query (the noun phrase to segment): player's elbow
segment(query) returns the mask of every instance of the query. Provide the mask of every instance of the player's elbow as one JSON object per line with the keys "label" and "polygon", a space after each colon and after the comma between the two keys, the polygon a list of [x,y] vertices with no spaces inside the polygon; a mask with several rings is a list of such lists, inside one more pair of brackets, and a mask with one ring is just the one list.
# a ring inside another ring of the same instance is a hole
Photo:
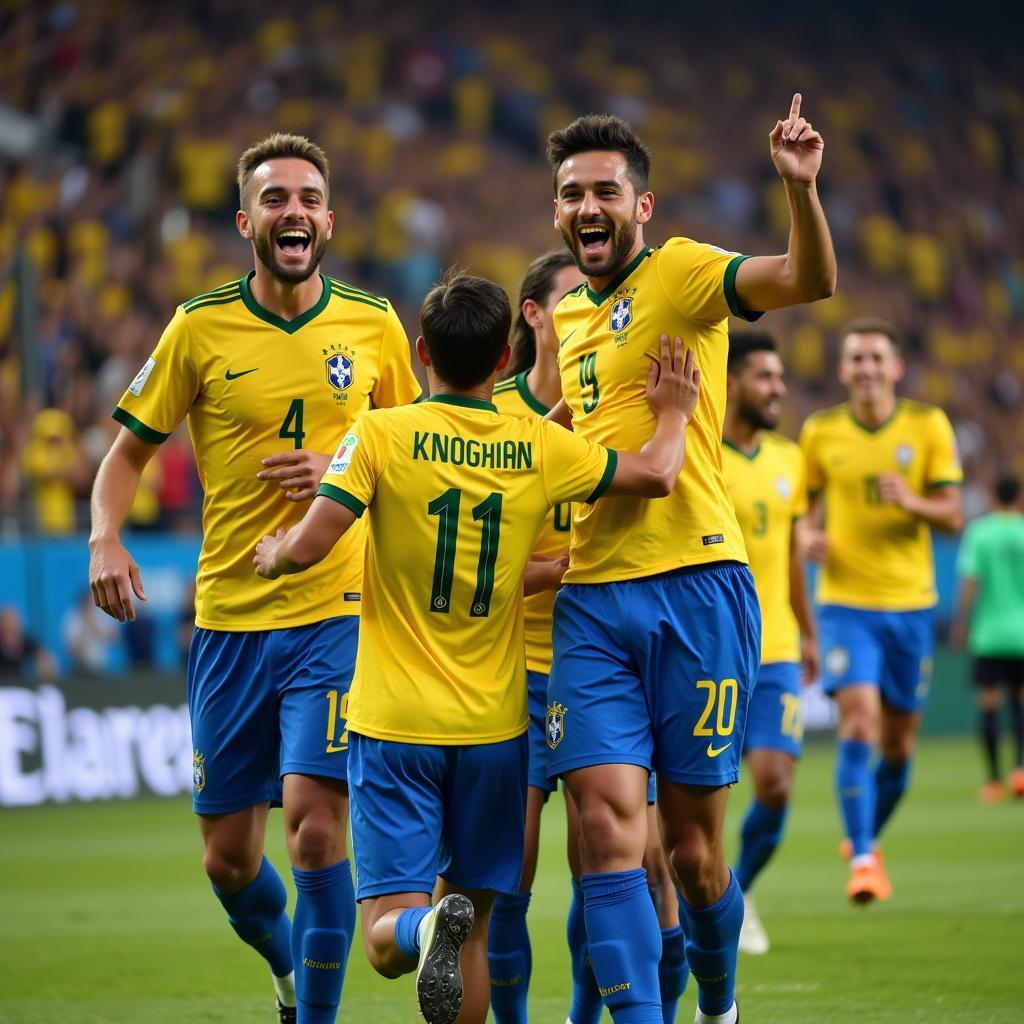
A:
{"label": "player's elbow", "polygon": [[674,467],[652,467],[646,475],[644,480],[642,496],[648,498],[661,498],[669,496],[672,492],[678,473]]}

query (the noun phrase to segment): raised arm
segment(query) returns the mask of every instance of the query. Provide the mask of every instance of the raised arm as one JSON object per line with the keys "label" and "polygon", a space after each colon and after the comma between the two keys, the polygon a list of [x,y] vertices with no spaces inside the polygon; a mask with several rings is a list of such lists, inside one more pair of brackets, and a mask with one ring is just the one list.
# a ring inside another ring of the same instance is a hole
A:
{"label": "raised arm", "polygon": [[356,519],[355,513],[339,502],[321,495],[315,498],[305,517],[291,530],[278,529],[274,536],[267,535],[256,545],[254,563],[258,575],[272,580],[284,575],[302,572],[323,560]]}
{"label": "raised arm", "polygon": [[684,359],[681,339],[676,337],[671,345],[667,335],[662,334],[660,360],[652,363],[647,384],[647,400],[656,418],[656,427],[653,437],[637,452],[618,451],[615,474],[605,494],[629,495],[654,498],[667,496],[672,490],[683,464],[685,449],[685,429],[696,408],[700,384],[700,370],[695,366],[693,350],[687,350]]}
{"label": "raised arm", "polygon": [[829,297],[835,292],[837,277],[836,261],[827,223],[816,189],[816,177],[820,168],[824,143],[821,136],[800,113],[802,98],[800,93],[795,93],[787,120],[778,122],[769,137],[772,157],[786,190],[791,220],[788,248],[784,255],[748,258],[739,265],[735,281],[736,297],[744,309],[759,312],[810,302]]}
{"label": "raised arm", "polygon": [[91,497],[91,518],[89,583],[96,606],[121,622],[136,620],[132,593],[142,601],[146,600],[139,568],[120,540],[120,532],[134,500],[143,471],[159,446],[143,441],[128,429],[122,427],[98,470]]}

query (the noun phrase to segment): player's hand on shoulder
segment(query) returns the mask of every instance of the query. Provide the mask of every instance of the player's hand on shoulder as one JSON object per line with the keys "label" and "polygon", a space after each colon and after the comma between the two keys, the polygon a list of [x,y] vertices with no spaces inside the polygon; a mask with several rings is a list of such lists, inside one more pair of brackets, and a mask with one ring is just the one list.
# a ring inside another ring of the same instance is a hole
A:
{"label": "player's hand on shoulder", "polygon": [[779,120],[769,136],[772,159],[781,177],[786,181],[812,183],[820,169],[824,144],[822,137],[801,114],[802,97],[800,93],[794,93],[789,114],[785,120]]}
{"label": "player's hand on shoulder", "polygon": [[139,567],[119,539],[90,541],[89,583],[95,605],[103,611],[120,622],[135,621],[136,616],[132,598],[133,592],[142,602],[146,600]]}
{"label": "player's hand on shoulder", "polygon": [[298,449],[264,457],[261,462],[264,468],[257,473],[257,479],[273,483],[286,492],[284,497],[295,502],[305,501],[314,497],[323,475],[327,472],[331,459],[330,455],[303,449]]}
{"label": "player's hand on shoulder", "polygon": [[523,583],[524,595],[527,596],[547,590],[557,590],[561,586],[563,574],[568,570],[569,560],[568,552],[555,559],[537,558],[531,558],[524,571]]}
{"label": "player's hand on shoulder", "polygon": [[282,574],[276,565],[276,553],[287,532],[284,528],[279,528],[274,535],[266,535],[257,543],[253,561],[256,573],[263,578],[274,580]]}
{"label": "player's hand on shoulder", "polygon": [[677,336],[672,342],[667,334],[661,334],[660,339],[660,358],[652,361],[648,378],[646,396],[649,405],[656,418],[666,413],[679,412],[687,424],[692,417],[699,397],[700,381],[700,369],[696,366],[693,350],[687,349],[684,357],[682,340]]}

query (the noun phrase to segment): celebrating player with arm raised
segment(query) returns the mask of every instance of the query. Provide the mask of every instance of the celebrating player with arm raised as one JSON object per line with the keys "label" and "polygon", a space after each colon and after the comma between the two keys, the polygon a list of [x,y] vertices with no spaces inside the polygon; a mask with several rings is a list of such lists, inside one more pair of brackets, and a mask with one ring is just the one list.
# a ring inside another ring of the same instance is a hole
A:
{"label": "celebrating player with arm raised", "polygon": [[[238,164],[238,232],[253,245],[255,268],[249,275],[182,304],[113,415],[124,426],[99,470],[93,495],[90,580],[97,605],[122,621],[134,618],[132,592],[143,598],[138,568],[118,537],[142,470],[161,442],[187,417],[204,491],[203,543],[197,580],[196,623],[188,664],[188,692],[194,752],[194,805],[205,843],[204,867],[235,931],[268,961],[275,979],[282,1021],[296,1020],[296,990],[299,1024],[334,1022],[354,923],[354,893],[344,842],[348,814],[346,708],[357,638],[364,537],[355,530],[322,566],[302,580],[265,584],[251,575],[249,538],[260,528],[293,520],[295,504],[311,497],[340,436],[364,408],[411,403],[420,392],[411,370],[407,338],[389,302],[316,272],[334,224],[329,207],[327,160],[321,149],[300,136],[274,135],[245,151]],[[298,895],[292,927],[285,913],[286,889],[262,850],[268,808],[283,800],[288,848]]]}
{"label": "celebrating player with arm raised", "polygon": [[698,1021],[735,1022],[735,965],[743,899],[725,861],[722,836],[727,786],[736,780],[749,689],[758,674],[761,620],[741,534],[720,469],[729,313],[753,319],[759,311],[826,298],[835,289],[836,269],[829,233],[815,187],[824,142],[800,114],[800,95],[770,133],[771,153],[789,199],[792,225],[786,254],[752,259],[679,237],[653,251],[644,244],[644,230],[655,209],[648,187],[649,154],[630,127],[617,118],[591,114],[552,134],[547,147],[554,181],[555,224],[588,281],[561,301],[555,312],[563,393],[576,432],[596,442],[629,447],[651,427],[642,399],[646,368],[666,323],[694,349],[706,383],[691,425],[687,463],[666,502],[615,499],[574,514],[570,566],[554,612],[554,657],[549,690],[549,771],[563,775],[581,814],[583,889],[591,961],[613,1019],[638,1024],[662,1024],[658,976],[660,937],[643,870],[647,772],[656,769],[666,852],[682,893],[686,954],[698,987]]}

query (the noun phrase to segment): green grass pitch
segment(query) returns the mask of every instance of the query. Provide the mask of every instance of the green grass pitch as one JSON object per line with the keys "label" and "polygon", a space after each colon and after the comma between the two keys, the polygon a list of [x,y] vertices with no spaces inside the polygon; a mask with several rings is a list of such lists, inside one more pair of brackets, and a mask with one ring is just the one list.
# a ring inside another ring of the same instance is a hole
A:
{"label": "green grass pitch", "polygon": [[[981,761],[969,740],[927,742],[918,758],[912,790],[887,837],[885,849],[896,894],[890,904],[863,909],[846,906],[842,896],[846,868],[835,855],[839,830],[831,792],[832,748],[812,745],[801,766],[787,840],[759,884],[758,903],[775,947],[767,957],[741,958],[739,985],[744,1021],[750,1024],[1021,1024],[1024,1016],[1024,801],[985,808],[975,801]],[[0,811],[0,1021],[9,1024],[178,1024],[188,1022],[275,1023],[266,968],[231,934],[201,872],[200,841],[186,800]],[[555,796],[547,809],[540,870],[530,913],[535,961],[529,1013],[534,1024],[564,1024],[570,984],[563,926],[568,894],[561,796]],[[414,1022],[411,979],[390,983],[372,974],[356,937],[339,1022]],[[731,795],[730,851],[749,791],[743,784]],[[271,817],[270,854],[285,869],[279,814]],[[695,995],[692,986],[681,1003],[678,1021],[692,1022]]]}

